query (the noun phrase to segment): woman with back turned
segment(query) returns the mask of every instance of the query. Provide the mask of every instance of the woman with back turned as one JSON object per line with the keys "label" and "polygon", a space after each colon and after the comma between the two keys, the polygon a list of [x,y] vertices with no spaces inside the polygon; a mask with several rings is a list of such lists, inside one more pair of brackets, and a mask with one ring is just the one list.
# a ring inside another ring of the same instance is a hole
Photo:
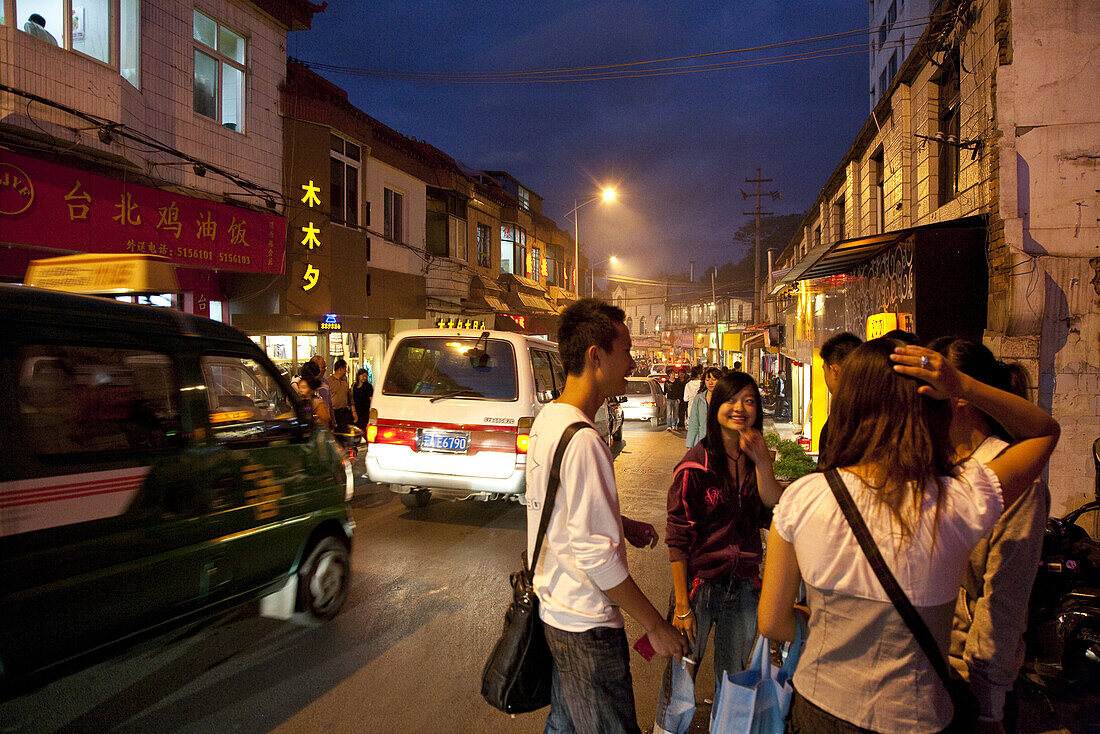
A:
{"label": "woman with back turned", "polygon": [[[891,573],[927,625],[941,651],[947,647],[956,598],[971,550],[1039,474],[1057,443],[1059,426],[1048,414],[1026,400],[963,375],[939,353],[892,338],[878,338],[855,349],[845,362],[830,420],[833,436],[820,463],[823,470],[837,470]],[[843,514],[824,475],[815,472],[787,487],[774,511],[758,615],[761,634],[773,639],[793,639],[796,628],[794,602],[804,580],[810,609],[807,642],[795,674],[791,732],[940,732],[952,722],[952,700],[930,661],[883,590]],[[951,416],[946,398],[964,399],[997,421],[1018,440],[985,465],[970,459],[956,466],[949,431]]]}

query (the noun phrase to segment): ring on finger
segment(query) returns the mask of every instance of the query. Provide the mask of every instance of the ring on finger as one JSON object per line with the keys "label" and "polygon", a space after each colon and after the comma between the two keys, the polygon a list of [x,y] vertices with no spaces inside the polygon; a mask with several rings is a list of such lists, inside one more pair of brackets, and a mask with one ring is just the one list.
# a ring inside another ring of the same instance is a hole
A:
{"label": "ring on finger", "polygon": [[930,359],[926,356],[920,356],[920,365],[922,369],[928,369],[930,364]]}

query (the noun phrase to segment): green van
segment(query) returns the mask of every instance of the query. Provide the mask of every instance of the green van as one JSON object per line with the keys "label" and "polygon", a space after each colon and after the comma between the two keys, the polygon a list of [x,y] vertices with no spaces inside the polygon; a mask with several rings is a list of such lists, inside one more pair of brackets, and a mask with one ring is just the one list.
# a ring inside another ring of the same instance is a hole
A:
{"label": "green van", "polygon": [[350,575],[352,473],[344,455],[326,432],[314,429],[288,384],[253,341],[225,324],[172,311],[26,287],[0,285],[0,560],[0,687],[55,665],[150,630],[260,599],[261,613],[306,621],[332,619],[346,599]]}

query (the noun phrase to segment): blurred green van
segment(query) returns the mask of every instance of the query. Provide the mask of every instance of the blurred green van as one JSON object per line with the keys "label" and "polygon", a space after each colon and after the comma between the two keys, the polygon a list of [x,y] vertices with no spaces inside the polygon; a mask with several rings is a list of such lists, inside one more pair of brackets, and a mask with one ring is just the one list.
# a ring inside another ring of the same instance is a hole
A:
{"label": "blurred green van", "polygon": [[261,612],[288,619],[325,620],[336,615],[348,593],[353,525],[347,505],[353,492],[350,466],[327,432],[315,429],[284,378],[250,339],[227,325],[173,311],[25,287],[0,285],[0,608],[0,686],[155,629],[260,599]]}

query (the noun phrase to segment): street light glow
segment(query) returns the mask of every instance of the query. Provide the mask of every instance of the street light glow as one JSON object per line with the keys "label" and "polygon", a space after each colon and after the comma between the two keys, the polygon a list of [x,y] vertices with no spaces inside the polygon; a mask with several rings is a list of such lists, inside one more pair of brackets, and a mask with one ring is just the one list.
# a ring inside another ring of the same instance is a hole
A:
{"label": "street light glow", "polygon": [[609,264],[617,264],[617,257],[615,256],[610,256],[608,260]]}
{"label": "street light glow", "polygon": [[602,197],[605,202],[613,201],[616,197],[616,193],[615,189],[611,188],[605,188],[602,193]]}

